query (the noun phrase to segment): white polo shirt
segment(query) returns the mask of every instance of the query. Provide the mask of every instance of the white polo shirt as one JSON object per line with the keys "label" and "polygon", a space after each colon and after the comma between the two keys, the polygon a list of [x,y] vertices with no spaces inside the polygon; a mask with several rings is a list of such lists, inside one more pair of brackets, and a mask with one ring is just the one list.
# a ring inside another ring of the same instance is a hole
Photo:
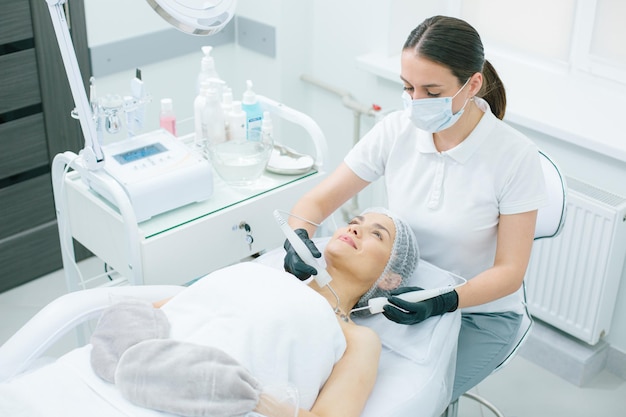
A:
{"label": "white polo shirt", "polygon": [[[410,224],[417,236],[421,258],[468,280],[494,265],[499,215],[521,213],[534,210],[546,204],[545,185],[537,146],[526,137],[494,116],[484,100],[475,98],[477,104],[485,113],[473,132],[461,143],[451,150],[439,153],[435,148],[432,135],[415,127],[403,111],[391,113],[371,129],[346,156],[345,163],[362,179],[372,182],[384,175],[387,190],[389,210],[403,217]],[[522,312],[522,293],[518,292],[486,304],[465,309],[464,312]]]}

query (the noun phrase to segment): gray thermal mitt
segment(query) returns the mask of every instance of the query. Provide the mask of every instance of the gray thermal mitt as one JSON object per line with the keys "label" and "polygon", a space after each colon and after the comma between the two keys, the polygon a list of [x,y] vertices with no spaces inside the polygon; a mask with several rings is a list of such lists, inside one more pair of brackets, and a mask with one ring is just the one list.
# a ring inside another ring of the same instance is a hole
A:
{"label": "gray thermal mitt", "polygon": [[164,338],[169,336],[170,327],[169,322],[164,312],[153,307],[151,303],[140,300],[126,300],[114,304],[104,310],[90,339],[92,345],[91,358],[91,365],[96,375],[109,382],[114,382],[114,375],[120,358],[125,351],[132,346],[145,340]]}
{"label": "gray thermal mitt", "polygon": [[240,364],[228,354],[216,348],[174,340],[166,339],[144,341],[128,349],[121,357],[115,376],[116,384],[124,398],[139,406],[184,416],[232,417],[245,415],[257,406],[261,390],[259,382]]}

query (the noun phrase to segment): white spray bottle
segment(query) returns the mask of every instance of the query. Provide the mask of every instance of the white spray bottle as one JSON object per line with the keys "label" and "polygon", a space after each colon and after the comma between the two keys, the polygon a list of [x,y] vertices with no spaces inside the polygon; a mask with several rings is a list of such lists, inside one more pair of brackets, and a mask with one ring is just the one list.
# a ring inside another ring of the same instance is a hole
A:
{"label": "white spray bottle", "polygon": [[205,106],[206,100],[210,86],[210,82],[208,80],[204,80],[201,84],[199,93],[196,97],[194,101],[194,143],[196,147],[200,149],[206,147],[206,139],[203,134],[203,128],[202,124],[203,112]]}
{"label": "white spray bottle", "polygon": [[230,114],[232,110],[233,103],[233,99],[232,90],[228,87],[224,85],[222,93],[222,106],[223,112],[225,116],[225,135],[227,141],[231,139],[230,124]]}
{"label": "white spray bottle", "polygon": [[231,104],[231,110],[227,113],[228,135],[229,133],[228,139],[237,142],[241,142],[246,140],[246,116],[245,112],[241,108],[241,101],[233,101]]}
{"label": "white spray bottle", "polygon": [[217,91],[218,83],[210,82],[207,94],[205,98],[204,106],[202,112],[202,136],[206,142],[206,144],[210,151],[216,146],[226,141],[225,130],[225,118],[220,98]]}

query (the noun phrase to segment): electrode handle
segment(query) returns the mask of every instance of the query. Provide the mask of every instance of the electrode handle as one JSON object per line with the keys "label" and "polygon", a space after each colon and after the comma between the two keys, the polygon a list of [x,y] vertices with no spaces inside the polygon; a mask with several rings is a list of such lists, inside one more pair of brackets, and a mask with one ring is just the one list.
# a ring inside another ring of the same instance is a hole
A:
{"label": "electrode handle", "polygon": [[296,252],[305,263],[315,268],[319,272],[312,277],[320,287],[326,286],[332,279],[326,270],[316,258],[312,254],[306,245],[289,225],[282,217],[276,209],[274,212],[274,216],[278,224],[285,236],[289,241]]}
{"label": "electrode handle", "polygon": [[[452,291],[456,288],[453,286],[447,286],[438,288],[408,292],[395,296],[409,302],[420,302]],[[377,297],[369,300],[368,305],[371,314],[382,313],[384,305],[390,304],[386,297]]]}

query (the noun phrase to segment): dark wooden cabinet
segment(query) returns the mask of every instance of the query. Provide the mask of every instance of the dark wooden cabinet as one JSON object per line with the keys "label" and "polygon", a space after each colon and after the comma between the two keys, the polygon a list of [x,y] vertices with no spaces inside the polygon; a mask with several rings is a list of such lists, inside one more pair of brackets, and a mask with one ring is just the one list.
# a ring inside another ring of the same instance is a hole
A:
{"label": "dark wooden cabinet", "polygon": [[[0,112],[0,293],[62,267],[50,173],[51,162],[55,155],[66,150],[78,151],[84,145],[79,122],[69,116],[74,106],[45,0],[0,0]],[[72,32],[75,48],[84,79],[88,79],[90,73],[83,1],[68,1],[68,10],[71,15]],[[78,257],[83,258],[89,254],[79,248]]]}

